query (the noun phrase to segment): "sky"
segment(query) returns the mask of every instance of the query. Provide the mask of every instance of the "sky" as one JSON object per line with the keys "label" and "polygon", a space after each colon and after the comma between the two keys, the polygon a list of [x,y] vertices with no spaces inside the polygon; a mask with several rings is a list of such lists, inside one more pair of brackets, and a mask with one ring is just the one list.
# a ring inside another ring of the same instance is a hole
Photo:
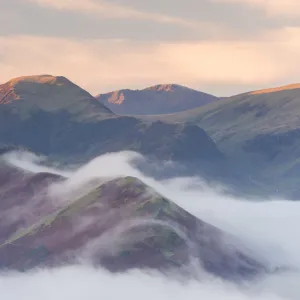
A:
{"label": "sky", "polygon": [[180,84],[219,96],[226,96],[257,89],[300,82],[300,0],[131,0],[0,0],[0,84],[15,77],[29,75],[48,74],[65,76],[91,93],[96,94],[124,88],[138,89],[157,84],[173,83]]}

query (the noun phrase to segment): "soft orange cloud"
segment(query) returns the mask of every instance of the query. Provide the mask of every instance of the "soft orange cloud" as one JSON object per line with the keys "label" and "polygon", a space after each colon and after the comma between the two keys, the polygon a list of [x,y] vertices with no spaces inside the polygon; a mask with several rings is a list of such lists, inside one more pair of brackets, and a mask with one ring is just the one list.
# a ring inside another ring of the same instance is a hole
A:
{"label": "soft orange cloud", "polygon": [[0,37],[0,82],[4,82],[13,77],[30,74],[43,74],[64,75],[93,93],[98,93],[112,89],[124,87],[140,87],[157,83],[168,83],[172,82],[186,84],[192,87],[198,87],[205,84],[258,84],[266,86],[274,82],[300,77],[300,72],[298,66],[300,59],[300,51],[299,28],[288,28],[281,31],[270,33],[257,40],[245,41],[209,41],[185,43],[134,43],[124,40],[74,40],[54,38],[21,36]]}

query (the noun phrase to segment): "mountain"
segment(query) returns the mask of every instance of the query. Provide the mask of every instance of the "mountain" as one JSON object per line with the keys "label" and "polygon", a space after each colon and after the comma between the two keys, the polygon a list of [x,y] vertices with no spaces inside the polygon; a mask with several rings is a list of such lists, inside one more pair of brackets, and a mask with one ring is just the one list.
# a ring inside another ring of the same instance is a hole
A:
{"label": "mountain", "polygon": [[255,176],[272,187],[274,192],[299,199],[300,195],[299,183],[300,169],[300,121],[299,117],[300,111],[300,84],[279,87],[255,91],[231,97],[224,98],[220,101],[195,109],[175,114],[151,117],[151,118],[171,122],[183,122],[191,124],[196,124],[202,128],[209,134],[220,149],[227,155],[234,158],[236,164],[246,171],[250,169],[254,171]]}
{"label": "mountain", "polygon": [[0,189],[2,193],[0,205],[0,269],[28,271],[36,267],[51,267],[77,263],[82,260],[95,266],[102,266],[113,272],[121,272],[135,268],[162,270],[181,268],[190,263],[199,263],[209,272],[224,279],[239,280],[264,274],[267,269],[246,246],[232,236],[193,216],[134,177],[96,180],[83,186],[77,186],[80,193],[53,194],[48,191],[59,184],[65,192],[68,191],[68,179],[51,173],[34,173],[14,167],[2,160],[0,171]]}
{"label": "mountain", "polygon": [[142,115],[165,114],[178,112],[187,110],[220,100],[217,97],[178,85],[172,84],[167,84],[165,85],[157,85],[141,90],[130,90],[128,89],[116,91],[110,93],[97,95],[96,97],[99,101],[115,113],[119,115]]}
{"label": "mountain", "polygon": [[223,155],[217,148],[213,142],[202,129],[195,125],[175,124],[169,124],[162,122],[142,121],[133,117],[118,117],[88,93],[64,77],[56,77],[48,75],[16,78],[0,86],[0,95],[1,99],[0,110],[0,145],[8,145],[21,146],[43,154],[85,161],[91,158],[107,152],[127,150],[137,151],[145,155],[163,159],[172,159],[182,161],[194,159],[199,160],[211,161],[223,159]]}
{"label": "mountain", "polygon": [[13,79],[4,84],[0,85],[0,104],[4,104],[8,105],[19,112],[21,114],[25,116],[36,110],[40,109],[46,112],[55,112],[63,110],[79,118],[87,118],[94,117],[95,113],[99,115],[108,116],[112,115],[112,112],[104,106],[96,102],[93,96],[64,77],[61,76],[57,77],[49,75],[41,75],[39,76],[26,76]]}

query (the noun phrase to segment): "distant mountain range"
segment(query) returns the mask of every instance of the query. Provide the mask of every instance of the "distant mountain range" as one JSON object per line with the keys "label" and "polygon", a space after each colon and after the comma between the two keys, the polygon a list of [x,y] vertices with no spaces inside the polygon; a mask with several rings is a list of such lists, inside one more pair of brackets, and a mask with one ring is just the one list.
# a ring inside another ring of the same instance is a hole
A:
{"label": "distant mountain range", "polygon": [[208,161],[222,160],[224,156],[203,129],[196,125],[174,124],[169,124],[159,121],[143,121],[133,117],[121,117],[116,115],[88,93],[64,77],[56,77],[47,75],[16,78],[0,86],[0,145],[24,146],[36,152],[54,156],[62,156],[66,159],[85,160],[107,152],[127,150],[136,151],[148,156],[163,159],[171,159],[181,161],[193,160]]}
{"label": "distant mountain range", "polygon": [[208,94],[175,84],[167,84],[163,85],[157,85],[141,90],[132,90],[126,89],[96,96],[96,99],[115,113],[121,115],[139,115],[166,114],[184,111],[218,101],[219,98]]}

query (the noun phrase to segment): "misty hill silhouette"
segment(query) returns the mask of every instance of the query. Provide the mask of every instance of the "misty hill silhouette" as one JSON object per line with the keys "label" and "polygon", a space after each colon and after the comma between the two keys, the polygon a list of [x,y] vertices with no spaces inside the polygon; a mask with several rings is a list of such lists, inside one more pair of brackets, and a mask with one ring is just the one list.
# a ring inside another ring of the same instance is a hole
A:
{"label": "misty hill silhouette", "polygon": [[[0,267],[6,269],[27,271],[35,267],[58,266],[77,263],[78,258],[96,266],[102,266],[113,272],[120,272],[135,268],[165,270],[172,268],[179,269],[190,263],[190,260],[197,261],[209,272],[225,279],[238,280],[260,275],[268,270],[258,261],[230,235],[196,218],[137,179],[130,177],[97,180],[86,184],[86,188],[76,196],[70,193],[67,199],[47,192],[48,187],[57,184],[64,185],[67,180],[61,176],[49,173],[34,173],[14,167],[2,160],[0,171],[0,187],[2,194],[0,205]],[[69,185],[64,186],[65,193]],[[14,218],[10,217],[13,212]]]}

